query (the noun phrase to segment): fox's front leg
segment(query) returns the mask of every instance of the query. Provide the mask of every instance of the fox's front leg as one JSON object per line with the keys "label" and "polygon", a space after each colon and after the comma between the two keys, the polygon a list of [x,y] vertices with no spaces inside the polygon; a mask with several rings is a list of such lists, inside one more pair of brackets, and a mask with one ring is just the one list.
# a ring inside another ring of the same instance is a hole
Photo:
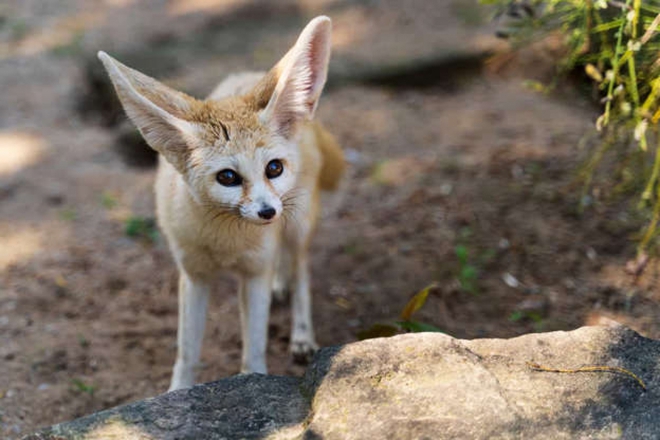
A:
{"label": "fox's front leg", "polygon": [[290,346],[290,350],[295,360],[299,362],[306,362],[310,361],[312,356],[318,348],[315,338],[312,320],[312,310],[310,288],[310,277],[306,249],[300,246],[293,259],[293,274],[294,280],[292,304],[292,329]]}
{"label": "fox's front leg", "polygon": [[272,290],[273,298],[276,303],[283,303],[287,301],[291,292],[290,293],[291,277],[291,264],[292,264],[290,256],[288,252],[279,252],[276,254],[275,265],[274,264],[275,270],[273,276]]}
{"label": "fox's front leg", "polygon": [[247,277],[242,280],[240,291],[240,306],[243,347],[241,372],[246,373],[267,373],[266,358],[266,350],[268,339],[268,325],[271,299],[272,271],[270,269],[264,273],[255,276]]}
{"label": "fox's front leg", "polygon": [[195,383],[195,369],[199,362],[206,317],[206,312],[210,287],[207,283],[191,279],[185,272],[181,270],[179,284],[179,312],[177,342],[177,356],[173,371],[172,379],[169,391],[190,387]]}

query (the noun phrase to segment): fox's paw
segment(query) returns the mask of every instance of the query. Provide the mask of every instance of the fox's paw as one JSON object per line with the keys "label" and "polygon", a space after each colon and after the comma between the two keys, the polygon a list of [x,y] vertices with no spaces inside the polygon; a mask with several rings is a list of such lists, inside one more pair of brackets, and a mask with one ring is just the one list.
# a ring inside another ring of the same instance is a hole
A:
{"label": "fox's paw", "polygon": [[173,373],[171,383],[168,391],[174,391],[179,389],[188,388],[193,386],[195,382],[195,372],[196,366],[192,364],[187,364],[180,360],[177,360],[175,364],[173,369]]}
{"label": "fox's paw", "polygon": [[319,347],[314,341],[304,340],[292,340],[290,347],[290,351],[293,357],[295,363],[300,364],[308,364],[312,359]]}

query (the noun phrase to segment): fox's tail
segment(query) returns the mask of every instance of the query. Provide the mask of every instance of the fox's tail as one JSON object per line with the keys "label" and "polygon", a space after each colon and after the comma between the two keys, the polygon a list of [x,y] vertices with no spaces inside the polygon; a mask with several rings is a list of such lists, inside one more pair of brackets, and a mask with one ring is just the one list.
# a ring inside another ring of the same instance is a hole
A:
{"label": "fox's tail", "polygon": [[316,122],[312,124],[314,132],[315,140],[322,157],[322,161],[321,170],[318,177],[318,188],[320,189],[321,203],[321,213],[322,217],[326,217],[334,215],[341,203],[346,192],[347,182],[346,174],[347,166],[343,151],[333,136],[318,123]]}
{"label": "fox's tail", "polygon": [[322,155],[322,167],[319,176],[319,187],[322,191],[331,192],[336,191],[339,187],[346,169],[346,163],[342,149],[332,135],[319,124],[315,123],[313,127],[317,145]]}

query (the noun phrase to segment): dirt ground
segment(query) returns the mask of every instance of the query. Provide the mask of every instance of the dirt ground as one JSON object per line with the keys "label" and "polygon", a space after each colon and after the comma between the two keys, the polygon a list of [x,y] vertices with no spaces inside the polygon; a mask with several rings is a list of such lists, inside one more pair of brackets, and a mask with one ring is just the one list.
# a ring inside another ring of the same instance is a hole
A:
{"label": "dirt ground", "polygon": [[[403,57],[437,49],[442,41],[462,40],[483,30],[477,17],[460,2],[394,2],[311,0],[272,2],[237,0],[52,0],[14,0],[0,5],[0,374],[0,438],[16,438],[40,427],[166,391],[175,354],[177,273],[164,240],[152,229],[154,168],[130,166],[116,139],[125,128],[111,111],[116,102],[102,100],[89,81],[88,64],[97,49],[130,54],[174,85],[203,96],[223,74],[238,68],[267,68],[282,55],[308,17],[327,11],[335,20],[335,53],[338,71],[362,68],[359,60]],[[588,209],[579,213],[580,187],[575,184],[576,169],[585,153],[577,147],[599,112],[589,99],[574,90],[549,98],[523,85],[531,63],[523,59],[517,68],[434,71],[394,82],[335,80],[322,99],[318,116],[344,145],[351,168],[340,208],[326,216],[312,248],[314,319],[319,344],[326,346],[355,341],[358,333],[376,323],[394,322],[410,296],[434,280],[439,284],[416,318],[460,338],[509,337],[529,332],[571,329],[607,318],[621,322],[650,337],[660,337],[658,266],[652,263],[638,281],[625,273],[625,263],[635,255],[634,238],[641,225],[638,214],[622,198],[605,204],[596,192]],[[238,372],[241,346],[235,283],[227,277],[211,300],[200,381],[210,381]],[[300,374],[304,367],[293,364],[287,352],[289,315],[286,305],[273,306],[268,361],[273,374]],[[236,35],[237,19],[252,23],[251,36]],[[390,36],[388,47],[377,46],[382,37]],[[174,59],[180,64],[168,71],[167,63]],[[461,263],[456,251],[468,254]]]}

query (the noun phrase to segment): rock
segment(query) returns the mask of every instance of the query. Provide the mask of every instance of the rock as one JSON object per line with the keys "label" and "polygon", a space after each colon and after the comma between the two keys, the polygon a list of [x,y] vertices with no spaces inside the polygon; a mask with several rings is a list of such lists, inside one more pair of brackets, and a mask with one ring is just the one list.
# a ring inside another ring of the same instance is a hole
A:
{"label": "rock", "polygon": [[[307,429],[329,439],[368,438],[437,438],[440,433],[442,438],[602,438],[602,433],[621,432],[625,438],[656,438],[660,433],[660,425],[652,422],[654,412],[659,410],[660,400],[652,384],[658,384],[657,367],[660,343],[645,339],[628,329],[584,328],[570,333],[561,332],[529,335],[509,340],[492,339],[460,341],[447,336],[432,334],[399,336],[388,340],[373,340],[346,346],[333,355],[318,359],[306,376],[308,384],[316,384],[312,406],[313,417]],[[586,365],[605,365],[625,367],[642,375],[649,381],[649,391],[645,392],[634,380],[605,373],[562,374],[531,371],[526,361],[559,368],[573,368]]]}
{"label": "rock", "polygon": [[[321,350],[302,379],[255,375],[237,376],[120,407],[49,428],[25,439],[113,438],[109,434],[99,437],[99,433],[122,433],[117,438],[195,439],[247,438],[362,439],[381,438],[486,439],[495,438],[576,439],[654,439],[660,437],[660,374],[660,342],[647,339],[624,327],[585,327],[574,331],[533,334],[507,340],[500,339],[460,340],[438,333],[409,334],[360,342]],[[528,362],[555,369],[574,369],[585,366],[604,366],[624,368],[637,375],[645,382],[646,390],[630,375],[608,371],[562,373],[533,370]]]}
{"label": "rock", "polygon": [[164,394],[160,396],[100,412],[70,422],[57,425],[38,433],[26,437],[26,440],[103,439],[141,440],[146,439],[212,439],[263,438],[265,434],[287,426],[300,423],[307,415],[307,402],[299,392],[299,379],[252,374],[239,376]]}
{"label": "rock", "polygon": [[454,85],[450,78],[454,74],[461,76],[479,68],[481,60],[488,54],[503,48],[503,42],[495,37],[494,28],[489,22],[488,16],[491,11],[475,1],[443,1],[429,2],[425,0],[383,0],[376,2],[349,0],[329,13],[333,19],[333,39],[335,47],[331,67],[330,85],[353,81],[361,81],[398,87],[421,87],[433,85]]}

